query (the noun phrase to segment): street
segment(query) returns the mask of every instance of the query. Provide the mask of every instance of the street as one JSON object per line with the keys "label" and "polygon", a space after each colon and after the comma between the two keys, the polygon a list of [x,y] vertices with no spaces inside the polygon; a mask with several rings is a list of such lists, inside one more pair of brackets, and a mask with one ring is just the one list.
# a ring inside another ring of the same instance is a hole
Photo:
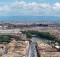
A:
{"label": "street", "polygon": [[33,43],[31,43],[29,50],[29,56],[27,57],[37,57],[37,52],[36,51],[35,44]]}

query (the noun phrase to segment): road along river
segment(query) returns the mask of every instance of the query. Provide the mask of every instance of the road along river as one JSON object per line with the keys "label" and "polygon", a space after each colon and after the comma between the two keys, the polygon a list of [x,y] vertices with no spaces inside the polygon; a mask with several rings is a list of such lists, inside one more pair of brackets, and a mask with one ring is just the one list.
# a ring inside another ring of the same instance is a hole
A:
{"label": "road along river", "polygon": [[28,57],[38,57],[37,54],[36,48],[35,45],[37,44],[34,44],[38,41],[42,42],[40,43],[45,43],[50,42],[46,39],[44,39],[36,37],[33,37],[29,40],[33,40],[32,41],[29,48],[29,53]]}

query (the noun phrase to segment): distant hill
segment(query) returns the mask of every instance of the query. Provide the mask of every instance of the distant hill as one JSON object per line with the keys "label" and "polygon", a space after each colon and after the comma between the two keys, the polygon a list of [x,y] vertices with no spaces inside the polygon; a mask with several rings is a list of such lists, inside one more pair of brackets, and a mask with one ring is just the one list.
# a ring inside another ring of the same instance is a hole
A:
{"label": "distant hill", "polygon": [[30,21],[60,21],[60,17],[54,16],[0,16],[0,21],[7,22],[16,22],[23,21],[21,22]]}

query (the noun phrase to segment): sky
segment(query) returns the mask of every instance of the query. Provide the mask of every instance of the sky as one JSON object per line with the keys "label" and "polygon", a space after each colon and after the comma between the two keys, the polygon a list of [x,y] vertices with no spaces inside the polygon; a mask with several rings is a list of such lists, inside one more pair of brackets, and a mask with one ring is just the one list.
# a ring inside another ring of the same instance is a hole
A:
{"label": "sky", "polygon": [[60,16],[60,0],[0,0],[0,16],[23,16],[27,15],[32,16],[30,15],[35,16]]}

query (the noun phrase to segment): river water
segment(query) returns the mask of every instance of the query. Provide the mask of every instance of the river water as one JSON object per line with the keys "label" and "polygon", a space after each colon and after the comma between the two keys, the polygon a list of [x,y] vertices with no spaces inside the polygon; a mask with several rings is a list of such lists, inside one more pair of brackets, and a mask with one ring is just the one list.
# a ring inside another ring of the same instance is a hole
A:
{"label": "river water", "polygon": [[49,40],[37,37],[33,37],[31,38],[32,42],[36,42],[35,43],[38,41],[46,43],[50,42],[49,41]]}

